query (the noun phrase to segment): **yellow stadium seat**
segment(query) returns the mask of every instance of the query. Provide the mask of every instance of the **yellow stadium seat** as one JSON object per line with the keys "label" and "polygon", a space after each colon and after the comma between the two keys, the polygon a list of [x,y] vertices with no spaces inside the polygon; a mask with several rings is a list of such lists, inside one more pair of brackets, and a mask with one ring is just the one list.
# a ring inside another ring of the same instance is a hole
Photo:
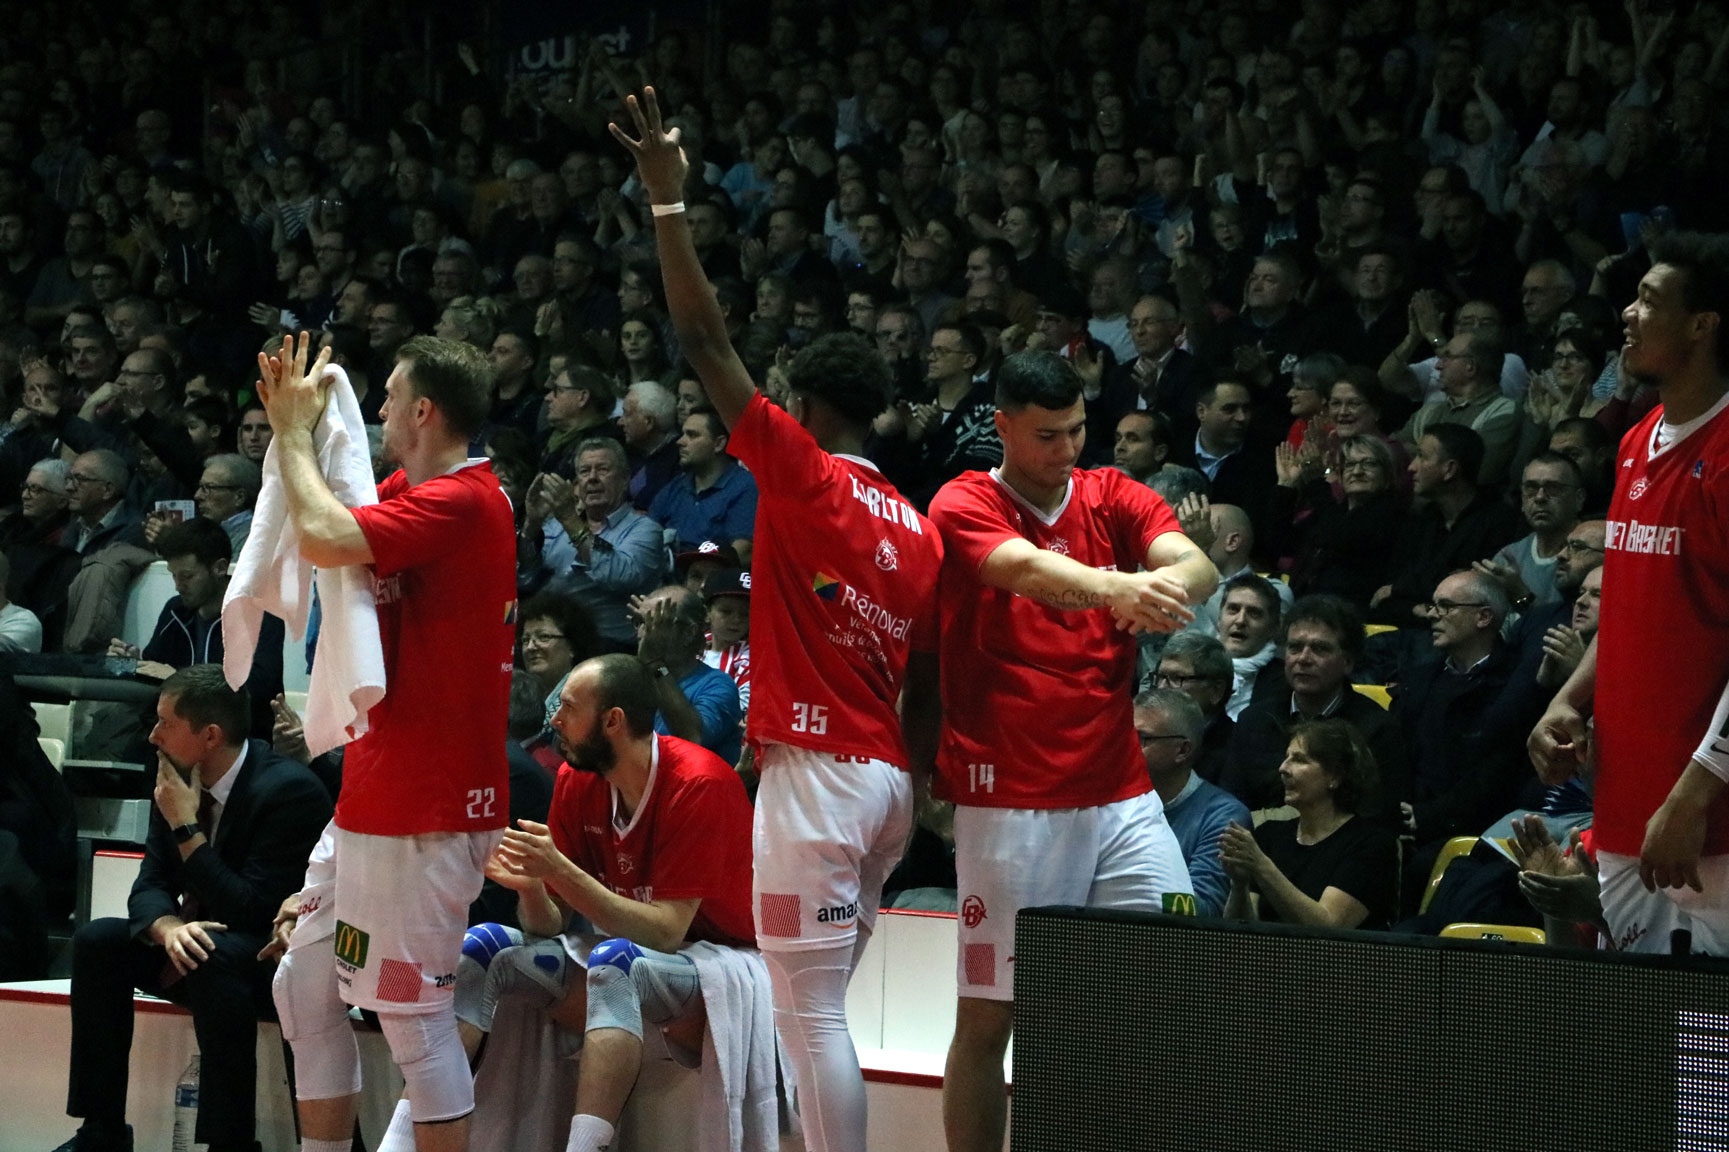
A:
{"label": "yellow stadium seat", "polygon": [[1350,686],[1384,708],[1390,708],[1394,705],[1392,693],[1388,692],[1386,684],[1354,684]]}
{"label": "yellow stadium seat", "polygon": [[1397,631],[1397,627],[1393,625],[1383,624],[1368,624],[1365,628],[1365,632],[1366,636],[1373,636],[1388,632]]}
{"label": "yellow stadium seat", "polygon": [[1455,860],[1470,853],[1477,843],[1478,838],[1473,836],[1460,836],[1449,839],[1442,848],[1432,868],[1418,912],[1426,912],[1429,905],[1447,867]]}
{"label": "yellow stadium seat", "polygon": [[1527,926],[1472,923],[1457,923],[1446,926],[1439,935],[1446,938],[1465,939],[1500,940],[1514,943],[1541,945],[1547,943],[1544,930]]}

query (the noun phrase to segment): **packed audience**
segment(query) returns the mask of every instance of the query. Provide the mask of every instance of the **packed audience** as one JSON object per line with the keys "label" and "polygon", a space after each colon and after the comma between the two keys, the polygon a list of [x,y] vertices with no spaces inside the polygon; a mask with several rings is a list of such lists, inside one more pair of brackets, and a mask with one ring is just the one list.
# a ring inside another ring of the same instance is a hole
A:
{"label": "packed audience", "polygon": [[[1508,857],[1481,848],[1470,876],[1414,920],[1431,865],[1447,840],[1535,810],[1575,826],[1589,782],[1544,790],[1525,761],[1524,737],[1593,636],[1616,442],[1656,402],[1653,390],[1618,372],[1622,321],[1655,234],[1729,229],[1729,204],[1712,185],[1729,167],[1729,4],[1416,2],[980,3],[778,4],[729,14],[720,42],[673,23],[626,55],[586,42],[567,72],[519,75],[454,39],[377,82],[386,99],[355,106],[280,58],[264,26],[236,42],[215,10],[181,26],[163,12],[98,23],[96,5],[62,5],[13,30],[0,69],[0,572],[0,651],[118,654],[158,678],[221,655],[216,605],[246,536],[272,433],[253,391],[258,349],[308,329],[348,374],[365,420],[376,427],[397,348],[416,334],[466,341],[487,352],[497,379],[490,424],[478,439],[517,510],[521,677],[512,731],[546,771],[561,759],[550,721],[571,668],[600,652],[632,652],[661,667],[657,729],[698,741],[748,772],[750,560],[757,493],[672,331],[642,187],[606,129],[626,92],[653,83],[691,161],[688,223],[743,362],[770,399],[784,399],[789,357],[822,333],[861,332],[892,369],[899,395],[875,422],[868,455],[921,509],[947,480],[1000,463],[992,376],[1006,355],[1043,348],[1072,362],[1088,399],[1085,467],[1115,468],[1163,493],[1225,579],[1185,632],[1145,642],[1135,716],[1152,777],[1183,843],[1203,913],[1343,926],[1437,928],[1448,919],[1540,924]],[[925,802],[913,851],[889,890],[917,907],[953,885],[940,804]],[[129,587],[159,557],[179,593],[139,651],[119,637]],[[259,652],[254,725],[293,749],[296,719],[280,705],[281,667]],[[219,96],[213,112],[186,94],[189,65]],[[1388,687],[1390,709],[1352,688]]]}

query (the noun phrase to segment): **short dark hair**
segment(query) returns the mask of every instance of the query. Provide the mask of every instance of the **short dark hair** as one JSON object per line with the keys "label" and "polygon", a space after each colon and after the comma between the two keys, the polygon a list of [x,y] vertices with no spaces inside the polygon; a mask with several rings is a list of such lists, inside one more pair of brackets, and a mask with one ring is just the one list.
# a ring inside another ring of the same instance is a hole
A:
{"label": "short dark hair", "polygon": [[1337,783],[1333,802],[1342,810],[1355,813],[1379,790],[1379,772],[1373,753],[1362,735],[1354,725],[1342,719],[1323,719],[1297,723],[1288,733],[1288,744],[1301,743],[1304,749]]}
{"label": "short dark hair", "polygon": [[1423,434],[1436,440],[1442,449],[1443,459],[1459,463],[1461,478],[1472,485],[1476,485],[1483,466],[1486,450],[1482,436],[1474,430],[1464,425],[1446,423],[1433,425],[1425,429]]}
{"label": "short dark hair", "polygon": [[1204,384],[1195,392],[1195,400],[1197,404],[1210,407],[1216,400],[1218,389],[1225,386],[1232,386],[1244,389],[1248,394],[1252,405],[1254,401],[1255,390],[1242,380],[1228,375],[1212,379]]}
{"label": "short dark hair", "polygon": [[581,364],[568,364],[564,372],[569,379],[571,386],[588,391],[591,397],[591,407],[609,415],[613,406],[619,399],[617,384],[613,378],[595,367]]}
{"label": "short dark hair", "polygon": [[1584,476],[1577,463],[1565,455],[1547,451],[1534,457],[1526,463],[1525,467],[1536,464],[1563,469],[1569,475],[1569,482],[1582,489],[1584,485]]}
{"label": "short dark hair", "polygon": [[1259,600],[1270,617],[1277,621],[1283,612],[1283,601],[1269,580],[1251,571],[1237,573],[1224,583],[1221,605],[1234,591],[1247,590]]}
{"label": "short dark hair", "polygon": [[199,730],[212,724],[220,728],[228,745],[237,746],[247,739],[251,726],[250,699],[243,693],[230,688],[220,664],[195,664],[175,671],[162,685],[159,695],[171,698],[174,714]]}
{"label": "short dark hair", "polygon": [[1337,636],[1342,651],[1355,663],[1361,658],[1365,646],[1366,632],[1363,614],[1355,604],[1339,596],[1325,593],[1315,593],[1297,600],[1285,617],[1282,635],[1287,638],[1291,629],[1301,623],[1327,628]]}
{"label": "short dark hair", "polygon": [[846,332],[820,336],[796,354],[787,372],[789,392],[801,394],[828,406],[850,424],[861,430],[889,405],[893,392],[893,378],[887,364],[870,343],[857,334]]}
{"label": "short dark hair", "polygon": [[601,647],[593,617],[588,608],[573,596],[543,590],[531,598],[521,608],[517,616],[523,625],[534,619],[548,619],[556,624],[573,653],[573,664],[582,662],[601,651]]}
{"label": "short dark hair", "polygon": [[585,661],[576,669],[594,667],[597,711],[602,713],[617,707],[623,712],[627,728],[633,736],[642,737],[652,733],[658,706],[658,698],[652,677],[640,660],[628,654],[608,654]]}
{"label": "short dark hair", "polygon": [[725,423],[712,407],[694,408],[686,419],[697,418],[703,420],[710,437],[716,439],[729,438],[729,432]]}
{"label": "short dark hair", "polygon": [[531,330],[513,326],[501,329],[493,339],[507,336],[519,342],[530,359],[538,363],[540,359],[540,341]]}
{"label": "short dark hair", "polygon": [[1564,432],[1575,432],[1581,436],[1592,451],[1601,451],[1614,446],[1614,441],[1609,432],[1592,417],[1578,416],[1559,421],[1551,431],[1549,440],[1552,444],[1554,436]]}
{"label": "short dark hair", "polygon": [[225,562],[231,560],[233,553],[230,538],[220,525],[203,517],[194,518],[165,527],[158,537],[155,549],[164,561],[187,555],[206,566],[214,566],[218,561]]}
{"label": "short dark hair", "polygon": [[416,335],[399,348],[397,361],[407,366],[407,377],[417,396],[431,401],[440,411],[451,430],[463,439],[472,439],[481,429],[490,415],[494,372],[484,354],[466,342]]}
{"label": "short dark hair", "polygon": [[1717,366],[1720,371],[1729,363],[1729,236],[1721,233],[1675,232],[1654,237],[1648,249],[1654,264],[1665,264],[1683,271],[1682,304],[1690,313],[1713,312],[1719,317],[1715,345]]}
{"label": "short dark hair", "polygon": [[1082,379],[1070,362],[1049,351],[1028,351],[1006,357],[997,373],[995,402],[998,409],[1012,413],[1034,406],[1053,411],[1063,411],[1073,406],[1082,396]]}
{"label": "short dark hair", "polygon": [[932,331],[932,336],[941,331],[951,331],[957,334],[965,352],[975,359],[975,369],[982,368],[985,363],[987,348],[983,335],[974,324],[963,322],[939,323]]}

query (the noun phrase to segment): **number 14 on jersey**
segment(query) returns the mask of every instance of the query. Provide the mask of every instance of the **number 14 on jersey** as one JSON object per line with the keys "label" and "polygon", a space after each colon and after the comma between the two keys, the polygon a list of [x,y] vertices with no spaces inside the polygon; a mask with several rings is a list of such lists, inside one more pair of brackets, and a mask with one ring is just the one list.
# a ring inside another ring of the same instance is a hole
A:
{"label": "number 14 on jersey", "polygon": [[995,768],[993,763],[968,763],[969,791],[976,792],[983,791],[989,793],[994,792],[994,784]]}

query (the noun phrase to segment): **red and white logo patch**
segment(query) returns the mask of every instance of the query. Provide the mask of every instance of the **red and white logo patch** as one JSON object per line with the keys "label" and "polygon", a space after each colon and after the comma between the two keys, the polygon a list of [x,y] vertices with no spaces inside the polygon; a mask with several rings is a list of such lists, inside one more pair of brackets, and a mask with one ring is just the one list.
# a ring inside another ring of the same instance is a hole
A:
{"label": "red and white logo patch", "polygon": [[995,987],[997,982],[996,971],[995,945],[990,943],[971,943],[964,946],[963,966],[965,983],[972,986],[983,987]]}
{"label": "red and white logo patch", "polygon": [[759,898],[758,928],[761,935],[791,939],[801,936],[801,900],[797,894],[778,894],[762,893]]}
{"label": "red and white logo patch", "polygon": [[1629,489],[1629,498],[1635,500],[1641,498],[1647,489],[1647,480],[1642,477],[1633,482]]}
{"label": "red and white logo patch", "polygon": [[975,895],[968,895],[962,904],[960,913],[963,924],[968,928],[975,928],[987,918],[986,907],[983,901]]}
{"label": "red and white logo patch", "polygon": [[416,1003],[420,1001],[423,985],[422,968],[420,964],[385,958],[380,963],[376,995],[379,1001],[393,1003]]}
{"label": "red and white logo patch", "polygon": [[895,571],[898,567],[898,552],[889,540],[885,539],[880,540],[875,551],[875,563],[880,570],[887,572]]}

